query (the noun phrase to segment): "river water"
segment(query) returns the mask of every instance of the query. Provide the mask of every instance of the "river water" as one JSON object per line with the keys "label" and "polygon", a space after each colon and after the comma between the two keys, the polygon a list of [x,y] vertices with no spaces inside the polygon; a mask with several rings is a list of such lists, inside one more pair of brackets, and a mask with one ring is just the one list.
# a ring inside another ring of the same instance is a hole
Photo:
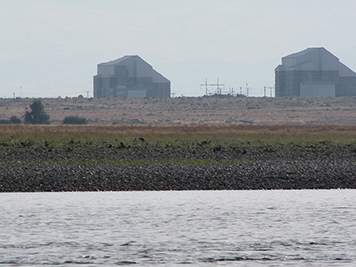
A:
{"label": "river water", "polygon": [[219,266],[352,266],[356,266],[356,190],[301,190],[297,191],[192,191],[170,192],[95,192],[53,193],[8,193],[0,194],[0,266],[59,265],[100,265],[111,266],[136,264],[142,266],[160,265]]}

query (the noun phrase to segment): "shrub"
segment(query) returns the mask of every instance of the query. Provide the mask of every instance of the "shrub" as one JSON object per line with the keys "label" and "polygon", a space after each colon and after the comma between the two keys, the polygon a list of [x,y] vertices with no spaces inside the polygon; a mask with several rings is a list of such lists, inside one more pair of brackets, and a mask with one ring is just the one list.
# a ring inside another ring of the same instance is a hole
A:
{"label": "shrub", "polygon": [[69,117],[65,117],[63,121],[63,124],[86,124],[88,123],[86,118],[81,118],[77,116],[67,116]]}
{"label": "shrub", "polygon": [[30,107],[32,111],[30,112],[26,111],[25,116],[24,122],[28,124],[50,124],[50,117],[44,110],[41,100],[34,100],[34,101],[30,106]]}
{"label": "shrub", "polygon": [[0,124],[19,124],[23,122],[18,118],[16,116],[12,116],[9,120],[2,119],[0,120]]}
{"label": "shrub", "polygon": [[0,124],[11,124],[11,122],[12,121],[8,120],[1,119],[0,122]]}
{"label": "shrub", "polygon": [[21,118],[20,120],[17,116],[13,116],[10,118],[10,122],[13,124],[18,124],[22,123]]}

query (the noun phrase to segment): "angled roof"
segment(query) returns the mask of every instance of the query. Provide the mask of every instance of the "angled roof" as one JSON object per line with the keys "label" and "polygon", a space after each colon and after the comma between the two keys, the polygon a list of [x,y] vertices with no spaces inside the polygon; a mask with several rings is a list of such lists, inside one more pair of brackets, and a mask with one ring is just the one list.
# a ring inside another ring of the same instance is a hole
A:
{"label": "angled roof", "polygon": [[[99,69],[105,68],[109,68],[113,73],[114,69],[114,66],[118,65],[122,65],[131,66],[131,75],[137,76],[136,75],[137,67],[136,63],[140,62],[139,66],[146,66],[147,68],[145,74],[152,77],[153,82],[158,83],[165,83],[170,82],[169,80],[155,70],[154,70],[152,66],[140,57],[137,55],[124,55],[126,56],[111,61],[98,64],[98,72],[99,74]],[[142,73],[141,71],[141,76],[139,74],[138,77],[142,77]]]}
{"label": "angled roof", "polygon": [[356,77],[356,73],[342,63],[340,61],[339,66],[339,76],[342,77],[348,77],[352,76]]}
{"label": "angled roof", "polygon": [[[330,52],[323,47],[311,47],[313,48],[308,48],[299,52],[293,53],[282,58],[286,58],[290,57],[294,58],[303,56],[316,51],[325,51],[330,54],[331,54]],[[335,57],[334,54],[333,56]]]}
{"label": "angled roof", "polygon": [[129,59],[131,59],[139,56],[137,55],[125,55],[124,57],[118,58],[118,59],[107,62],[100,63],[99,65],[119,65],[125,61]]}
{"label": "angled roof", "polygon": [[356,73],[354,72],[339,61],[339,59],[323,47],[312,47],[286,56],[282,58],[282,65],[279,65],[276,69],[276,71],[300,70],[321,71],[339,71],[339,77],[345,77],[356,76]]}

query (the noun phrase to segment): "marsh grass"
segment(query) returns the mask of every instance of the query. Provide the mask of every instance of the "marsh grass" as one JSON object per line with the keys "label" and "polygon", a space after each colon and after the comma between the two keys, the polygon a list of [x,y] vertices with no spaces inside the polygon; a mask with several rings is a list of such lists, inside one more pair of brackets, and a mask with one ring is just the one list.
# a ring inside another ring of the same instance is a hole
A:
{"label": "marsh grass", "polygon": [[113,125],[107,126],[77,125],[2,125],[0,128],[0,142],[11,144],[15,142],[39,142],[45,140],[49,142],[67,142],[70,140],[83,143],[94,142],[112,142],[119,141],[125,143],[133,143],[139,140],[143,143],[156,143],[167,144],[179,141],[189,143],[199,143],[203,141],[218,143],[235,142],[255,144],[296,143],[323,142],[330,142],[343,144],[356,142],[356,126],[336,126],[332,125],[312,126],[222,126],[195,125],[173,126],[134,126],[130,125],[122,126]]}

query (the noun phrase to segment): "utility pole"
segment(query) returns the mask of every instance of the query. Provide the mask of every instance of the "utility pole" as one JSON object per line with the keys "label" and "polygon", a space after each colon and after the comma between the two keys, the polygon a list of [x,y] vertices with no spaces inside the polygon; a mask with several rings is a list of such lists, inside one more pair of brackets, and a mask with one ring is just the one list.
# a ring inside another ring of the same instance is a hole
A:
{"label": "utility pole", "polygon": [[221,89],[219,85],[219,79],[217,79],[217,90],[216,90],[218,95],[221,95]]}
{"label": "utility pole", "polygon": [[269,87],[270,91],[270,97],[273,97],[273,91],[272,93],[273,87]]}
{"label": "utility pole", "polygon": [[249,97],[249,90],[248,83],[246,83],[246,97]]}
{"label": "utility pole", "polygon": [[266,91],[267,87],[265,85],[264,87],[264,97],[266,97]]}
{"label": "utility pole", "polygon": [[201,89],[203,85],[205,88],[205,95],[208,96],[208,85],[209,85],[207,81],[207,79],[206,79],[204,84],[199,85],[201,86]]}
{"label": "utility pole", "polygon": [[205,85],[206,91],[206,95],[208,95],[208,83],[206,78]]}

